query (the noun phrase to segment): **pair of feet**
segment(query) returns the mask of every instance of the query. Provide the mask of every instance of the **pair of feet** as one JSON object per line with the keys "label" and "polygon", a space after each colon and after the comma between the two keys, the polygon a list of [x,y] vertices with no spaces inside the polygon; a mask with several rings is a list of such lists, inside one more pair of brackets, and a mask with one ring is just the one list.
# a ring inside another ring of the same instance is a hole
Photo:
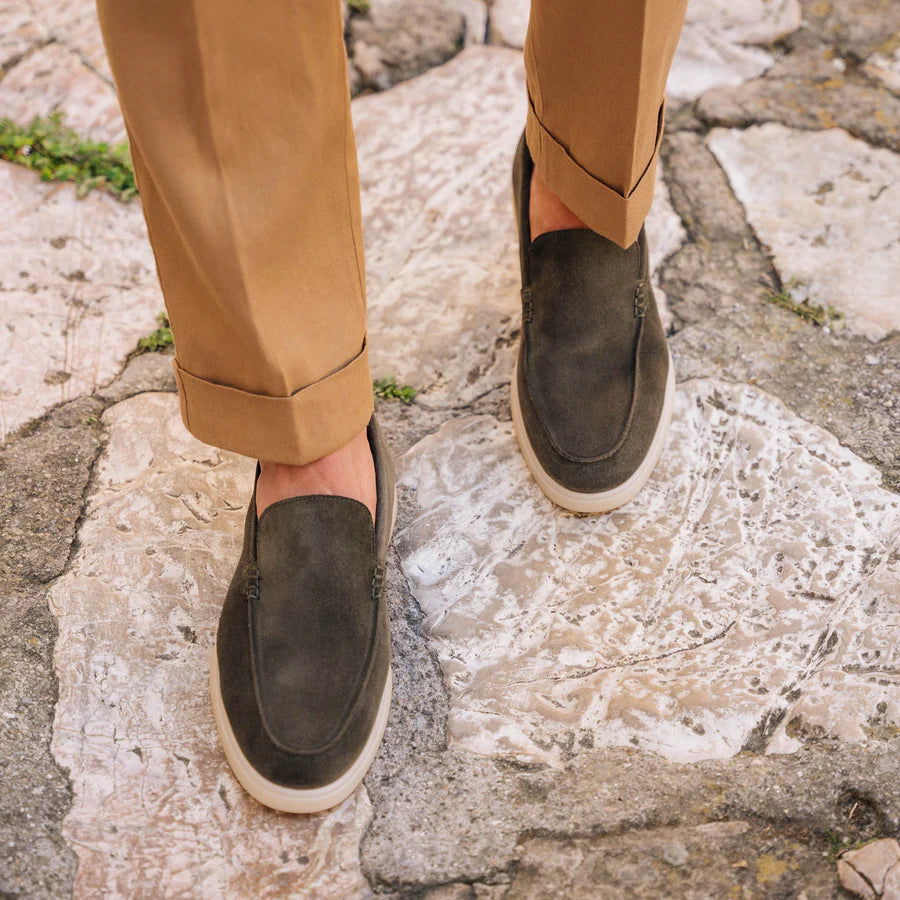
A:
{"label": "pair of feet", "polygon": [[[257,502],[260,515],[272,502],[297,496],[320,494],[351,497],[363,503],[375,518],[375,471],[366,431],[362,429],[348,444],[325,457],[303,466],[293,466],[261,461],[261,472],[257,489]],[[533,168],[530,184],[529,221],[532,240],[548,232],[572,229],[583,229],[587,226],[552,192],[538,170]]]}
{"label": "pair of feet", "polygon": [[[282,811],[306,813],[324,810],[342,801],[361,782],[379,747],[390,707],[390,631],[382,584],[395,510],[393,469],[390,454],[373,418],[366,430],[341,450],[306,467],[288,467],[261,463],[247,515],[243,551],[223,606],[209,674],[212,706],[223,749],[238,780],[260,802]],[[533,165],[523,138],[516,153],[513,176],[522,265],[522,331],[511,395],[513,425],[527,466],[544,493],[562,508],[585,513],[607,511],[630,501],[648,479],[662,450],[672,410],[674,377],[665,337],[653,299],[644,233],[626,250],[589,230],[551,194]]]}

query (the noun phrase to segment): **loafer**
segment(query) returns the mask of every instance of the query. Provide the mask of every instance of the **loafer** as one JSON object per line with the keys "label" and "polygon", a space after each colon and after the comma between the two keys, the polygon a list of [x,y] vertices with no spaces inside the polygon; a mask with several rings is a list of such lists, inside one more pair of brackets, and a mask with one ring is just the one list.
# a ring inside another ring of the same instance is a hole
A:
{"label": "loafer", "polygon": [[631,500],[647,482],[663,450],[674,404],[675,386],[674,370],[650,282],[646,236],[642,228],[638,240],[626,250],[587,228],[549,232],[530,240],[529,203],[533,164],[523,134],[513,165],[513,189],[519,233],[522,283],[522,326],[515,373],[511,386],[511,411],[516,435],[530,473],[546,495],[559,506],[578,513],[597,513],[611,510]]}
{"label": "loafer", "polygon": [[255,490],[248,508],[242,554],[223,605],[210,666],[210,692],[215,722],[228,764],[245,790],[263,805],[285,812],[310,813],[329,809],[344,800],[362,780],[375,757],[386,726],[391,696],[389,619],[383,589],[386,558],[395,516],[395,477],[389,451],[373,417],[367,429],[376,469],[377,503],[375,524],[366,505],[347,497],[317,495],[292,498],[273,503],[257,519]]}

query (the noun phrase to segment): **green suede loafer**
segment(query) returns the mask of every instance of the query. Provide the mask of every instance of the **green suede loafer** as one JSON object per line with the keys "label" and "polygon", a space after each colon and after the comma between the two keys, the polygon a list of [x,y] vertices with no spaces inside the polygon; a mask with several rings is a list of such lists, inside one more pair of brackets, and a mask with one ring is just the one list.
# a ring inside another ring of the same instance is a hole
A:
{"label": "green suede loafer", "polygon": [[242,554],[224,602],[210,665],[210,689],[213,713],[225,756],[240,784],[260,803],[283,812],[310,813],[329,809],[344,800],[363,779],[376,754],[386,726],[391,694],[389,618],[383,590],[385,565],[395,514],[395,477],[389,451],[373,417],[367,429],[376,469],[377,501],[375,524],[365,505],[351,498],[320,495],[291,498],[271,504],[257,520],[255,489],[247,513]]}
{"label": "green suede loafer", "polygon": [[647,482],[663,450],[674,404],[675,386],[674,371],[650,282],[647,245],[643,228],[637,241],[625,250],[587,228],[548,232],[530,240],[529,203],[533,164],[523,134],[513,165],[513,187],[519,231],[523,311],[520,344],[511,390],[511,407],[514,429],[527,466],[544,493],[560,507],[579,513],[597,513],[612,510],[631,500]]}

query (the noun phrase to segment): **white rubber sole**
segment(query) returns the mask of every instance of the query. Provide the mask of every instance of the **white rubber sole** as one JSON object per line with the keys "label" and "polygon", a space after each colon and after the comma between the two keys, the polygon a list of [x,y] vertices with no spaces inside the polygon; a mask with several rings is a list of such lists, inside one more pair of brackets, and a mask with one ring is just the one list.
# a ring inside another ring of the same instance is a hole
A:
{"label": "white rubber sole", "polygon": [[511,383],[511,410],[515,433],[527,466],[532,476],[545,495],[558,506],[570,511],[580,513],[602,513],[618,508],[634,498],[649,479],[658,462],[665,445],[674,407],[675,389],[674,368],[670,354],[663,410],[647,455],[638,468],[624,483],[610,490],[596,493],[584,493],[571,490],[558,483],[543,469],[532,447],[526,432],[519,402],[517,383],[518,360]]}
{"label": "white rubber sole", "polygon": [[317,788],[301,789],[289,788],[272,782],[256,771],[243,753],[231,728],[221,695],[216,650],[214,645],[210,665],[209,686],[213,713],[221,743],[227,760],[235,776],[246,792],[263,805],[279,811],[298,814],[316,813],[330,809],[345,800],[362,781],[375,758],[383,737],[389,714],[392,689],[392,673],[389,667],[387,678],[371,733],[359,755],[347,771],[331,783]]}

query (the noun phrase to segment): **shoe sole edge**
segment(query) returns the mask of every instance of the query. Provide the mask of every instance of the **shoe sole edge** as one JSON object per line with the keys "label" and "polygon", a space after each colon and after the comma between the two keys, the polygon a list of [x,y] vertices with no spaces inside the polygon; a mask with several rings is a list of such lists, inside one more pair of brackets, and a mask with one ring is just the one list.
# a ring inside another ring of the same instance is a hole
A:
{"label": "shoe sole edge", "polygon": [[226,759],[235,777],[247,793],[263,805],[281,812],[300,814],[317,813],[333,808],[347,798],[364,779],[380,747],[387,724],[392,694],[392,671],[389,667],[377,714],[370,733],[360,753],[348,769],[331,783],[315,788],[292,788],[272,782],[257,771],[243,753],[231,727],[221,695],[216,649],[214,645],[210,662],[209,685],[213,714]]}
{"label": "shoe sole edge", "polygon": [[658,462],[664,448],[674,408],[675,390],[675,379],[673,362],[670,354],[664,402],[659,422],[648,452],[638,468],[623,484],[609,490],[595,493],[585,493],[572,490],[560,484],[547,473],[541,465],[527,435],[518,397],[518,358],[511,383],[511,398],[510,402],[514,431],[527,467],[533,478],[546,496],[557,505],[571,512],[582,513],[599,513],[608,512],[620,507],[634,498],[650,478]]}

